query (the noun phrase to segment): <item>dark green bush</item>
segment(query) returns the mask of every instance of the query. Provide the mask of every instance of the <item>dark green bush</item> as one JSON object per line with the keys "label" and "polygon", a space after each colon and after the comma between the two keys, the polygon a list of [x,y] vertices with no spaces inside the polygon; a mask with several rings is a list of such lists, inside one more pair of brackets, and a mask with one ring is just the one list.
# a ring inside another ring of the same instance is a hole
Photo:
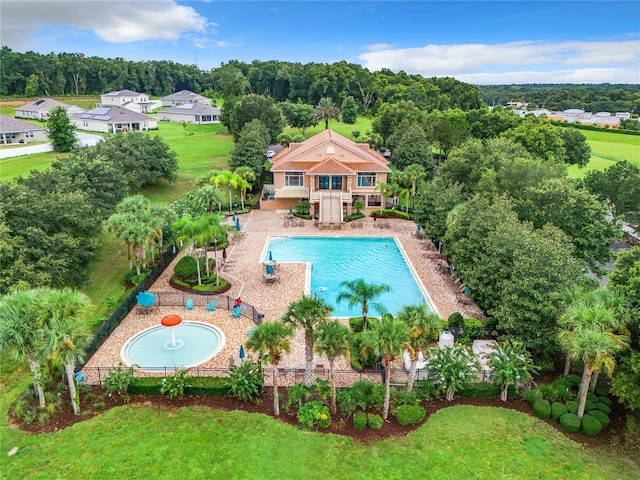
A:
{"label": "dark green bush", "polygon": [[426,416],[426,412],[424,408],[420,406],[416,405],[402,405],[396,408],[396,419],[399,425],[404,426],[417,424],[421,422]]}
{"label": "dark green bush", "polygon": [[476,339],[480,339],[485,337],[484,325],[481,321],[474,318],[466,318],[463,320],[464,324],[463,326],[464,330],[462,336],[462,337],[468,339],[472,341]]}
{"label": "dark green bush", "polygon": [[367,417],[366,413],[362,412],[356,412],[353,417],[353,424],[355,429],[358,430],[363,430],[367,425]]}
{"label": "dark green bush", "polygon": [[403,211],[392,209],[383,209],[383,211],[377,210],[371,212],[371,216],[375,218],[380,218],[395,217],[405,219],[410,219],[410,215]]}
{"label": "dark green bush", "polygon": [[595,404],[593,401],[587,400],[585,403],[585,411],[591,410],[595,408]]}
{"label": "dark green bush", "polygon": [[[501,392],[501,387],[497,384],[490,382],[475,382],[463,386],[463,388],[456,392],[456,396],[463,397],[468,397],[483,398],[499,396]],[[509,391],[511,394],[515,393],[515,388],[510,388]]]}
{"label": "dark green bush", "polygon": [[186,289],[191,289],[192,287],[193,286],[189,283],[185,281],[179,279],[175,277],[174,276],[171,280],[175,286],[180,287]]}
{"label": "dark green bush", "polygon": [[[201,396],[222,397],[230,394],[230,386],[228,378],[216,377],[189,377],[189,386],[184,388],[184,395]],[[162,383],[162,377],[134,377],[130,385],[128,390],[130,394],[143,395],[149,396],[161,394],[160,390]]]}
{"label": "dark green bush", "polygon": [[381,429],[384,423],[383,419],[380,415],[376,414],[370,413],[368,414],[367,415],[367,422],[368,426],[372,429],[377,430]]}
{"label": "dark green bush", "polygon": [[609,393],[607,388],[598,386],[598,387],[595,388],[595,393],[597,396],[604,397],[602,396],[606,397],[608,394]]}
{"label": "dark green bush", "polygon": [[243,361],[240,366],[234,366],[228,380],[229,389],[229,393],[233,396],[245,401],[254,401],[262,394],[264,382],[264,378],[262,370],[256,362],[250,361]]}
{"label": "dark green bush", "polygon": [[566,413],[559,418],[559,422],[564,431],[568,433],[573,433],[577,432],[580,428],[581,422],[580,418],[576,414],[568,412],[570,413]]}
{"label": "dark green bush", "polygon": [[544,398],[543,397],[542,393],[539,388],[540,387],[536,387],[534,388],[528,388],[524,390],[522,394],[522,398],[531,404],[533,404],[536,400]]}
{"label": "dark green bush", "polygon": [[588,392],[587,395],[587,401],[591,401],[591,402],[595,403],[599,400],[598,399],[597,395],[591,392]]}
{"label": "dark green bush", "polygon": [[362,332],[362,317],[353,317],[349,318],[349,325],[351,329],[354,333],[358,333]]}
{"label": "dark green bush", "polygon": [[367,380],[359,380],[354,382],[351,388],[352,393],[355,402],[361,409],[365,410],[370,407],[376,404],[374,397],[374,393],[376,385],[374,382]]}
{"label": "dark green bush", "polygon": [[309,428],[321,428],[325,429],[328,428],[331,422],[331,416],[328,407],[323,402],[317,401],[309,401],[299,408],[296,417],[299,423]]}
{"label": "dark green bush", "polygon": [[589,414],[585,414],[582,419],[582,430],[586,435],[591,436],[596,436],[601,431],[603,427],[599,420]]}
{"label": "dark green bush", "polygon": [[596,409],[601,411],[608,415],[611,413],[611,408],[607,405],[605,403],[599,402],[594,404],[594,409]]}
{"label": "dark green bush", "polygon": [[193,276],[197,276],[197,263],[195,257],[185,255],[177,262],[174,268],[174,276],[180,279],[185,279],[189,278]]}
{"label": "dark green bush", "polygon": [[581,381],[581,377],[575,374],[571,374],[564,376],[563,379],[568,385],[572,387],[576,387],[580,385]]}
{"label": "dark green bush", "polygon": [[418,392],[419,398],[423,400],[430,401],[439,398],[443,395],[442,390],[431,381],[429,380],[419,380],[414,390]]}
{"label": "dark green bush", "polygon": [[392,400],[392,403],[397,407],[405,405],[419,405],[420,401],[419,393],[415,390],[410,392],[403,390],[399,391],[398,390]]}
{"label": "dark green bush", "polygon": [[588,412],[589,415],[595,418],[602,424],[602,428],[606,428],[610,423],[610,419],[608,415],[603,412],[599,410],[592,410]]}
{"label": "dark green bush", "polygon": [[549,401],[542,399],[537,399],[533,404],[533,410],[534,414],[540,418],[545,419],[551,417],[551,405]]}
{"label": "dark green bush", "polygon": [[577,401],[569,401],[565,403],[567,407],[569,412],[574,414],[578,414],[577,413],[579,406],[579,402]]}
{"label": "dark green bush", "polygon": [[553,402],[551,405],[551,417],[556,420],[558,420],[563,414],[568,413],[568,409],[566,405],[562,403],[558,402]]}
{"label": "dark green bush", "polygon": [[158,377],[134,377],[128,389],[129,393],[136,395],[146,395],[144,396],[160,395],[160,387],[162,378]]}
{"label": "dark green bush", "polygon": [[[348,417],[354,412],[357,407],[357,405],[351,389],[352,388],[343,388],[337,390],[336,395],[337,403],[340,409],[340,411]],[[365,423],[366,425],[366,418]]]}
{"label": "dark green bush", "polygon": [[463,315],[459,312],[453,312],[448,318],[447,323],[449,328],[462,327],[464,324],[464,319]]}
{"label": "dark green bush", "polygon": [[604,404],[610,407],[612,403],[611,399],[605,396],[600,396],[596,402],[594,403],[598,403],[599,402]]}

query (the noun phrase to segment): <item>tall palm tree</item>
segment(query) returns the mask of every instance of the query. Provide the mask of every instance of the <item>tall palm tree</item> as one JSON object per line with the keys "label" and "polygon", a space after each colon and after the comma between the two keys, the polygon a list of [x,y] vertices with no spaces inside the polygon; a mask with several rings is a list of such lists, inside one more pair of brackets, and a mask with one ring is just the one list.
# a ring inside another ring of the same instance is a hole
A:
{"label": "tall palm tree", "polygon": [[380,192],[381,200],[380,212],[382,212],[386,205],[386,198],[391,197],[394,193],[394,189],[395,187],[393,183],[389,183],[381,181],[377,181],[374,190]]}
{"label": "tall palm tree", "polygon": [[222,170],[216,178],[218,179],[220,185],[226,185],[228,189],[229,197],[229,211],[232,212],[232,193],[233,189],[238,188],[238,180],[241,178],[236,174],[229,170]]}
{"label": "tall palm tree", "polygon": [[382,356],[382,364],[386,368],[385,383],[385,393],[382,417],[386,420],[388,416],[390,395],[390,378],[392,364],[396,357],[402,353],[404,347],[409,340],[409,328],[406,323],[388,316],[384,316],[380,322],[375,322],[370,330],[363,332],[362,337],[364,346],[365,354],[373,353]]}
{"label": "tall palm tree", "polygon": [[75,414],[79,416],[80,410],[79,399],[76,387],[74,373],[76,363],[84,360],[85,350],[90,343],[92,338],[90,330],[86,321],[90,306],[88,296],[81,292],[67,288],[60,290],[53,290],[38,300],[43,328],[41,340],[38,346],[41,355],[61,362],[64,366],[72,406]]}
{"label": "tall palm tree", "polygon": [[250,351],[261,352],[273,368],[273,401],[274,415],[278,416],[280,412],[279,408],[278,389],[278,375],[277,366],[285,353],[289,353],[291,348],[291,338],[293,335],[293,328],[280,322],[264,322],[256,328],[246,342],[246,346]]}
{"label": "tall palm tree", "polygon": [[[205,248],[213,241],[215,247],[216,285],[219,285],[219,281],[218,270],[219,266],[217,256],[217,248],[219,243],[226,242],[227,236],[230,233],[235,232],[234,227],[226,224],[222,215],[218,214],[199,216],[200,221],[206,223],[202,227],[202,234],[204,237],[209,239],[205,241]],[[207,276],[209,276],[209,265],[207,260],[206,267]]]}
{"label": "tall palm tree", "polygon": [[578,416],[583,416],[586,403],[586,399],[593,372],[601,370],[608,374],[612,373],[615,366],[615,360],[614,355],[628,346],[629,340],[627,336],[613,333],[621,327],[621,322],[614,309],[602,304],[591,304],[587,302],[581,301],[570,306],[563,314],[558,322],[560,328],[558,339],[563,350],[572,358],[583,360],[584,365],[582,381],[580,386]]}
{"label": "tall palm tree", "polygon": [[[204,216],[198,217],[194,219],[191,215],[186,215],[173,223],[173,227],[177,234],[177,241],[186,240],[192,249],[204,248],[206,258],[206,248],[212,237],[212,229],[209,224],[204,218]],[[194,251],[194,256],[196,260],[197,267],[198,285],[201,285],[201,272],[199,256]],[[208,276],[208,262],[205,257],[206,269]]]}
{"label": "tall palm tree", "polygon": [[405,168],[402,174],[406,182],[410,185],[411,195],[410,194],[412,208],[414,208],[414,202],[419,182],[423,180],[426,176],[426,172],[423,166],[419,164],[411,164]]}
{"label": "tall palm tree", "polygon": [[242,179],[242,182],[239,182],[239,187],[241,190],[242,208],[244,212],[244,204],[246,197],[247,191],[252,189],[253,182],[255,182],[257,177],[253,169],[247,166],[242,166],[237,168],[234,172],[237,175]]}
{"label": "tall palm tree", "polygon": [[304,382],[306,386],[311,387],[313,380],[312,376],[314,343],[314,332],[316,327],[322,323],[327,321],[331,313],[332,309],[323,299],[304,295],[301,299],[290,304],[282,318],[282,322],[295,328],[299,327],[304,330],[305,338],[305,369]]}
{"label": "tall palm tree", "polygon": [[333,320],[328,322],[320,323],[315,332],[315,349],[318,354],[325,354],[329,362],[329,378],[331,390],[331,414],[337,414],[335,375],[335,360],[341,356],[348,358],[350,350],[350,346],[352,334],[350,328],[344,325],[337,320]]}
{"label": "tall palm tree", "polygon": [[381,295],[390,291],[391,287],[386,284],[374,284],[365,282],[363,279],[358,279],[340,282],[340,286],[346,289],[337,295],[336,300],[338,304],[345,300],[347,301],[350,309],[357,304],[362,304],[363,331],[367,329],[367,316],[370,307],[377,311],[381,315],[387,312],[383,304],[375,301]]}
{"label": "tall palm tree", "polygon": [[398,313],[396,318],[409,326],[409,339],[406,346],[410,356],[411,362],[408,376],[407,391],[411,392],[415,381],[416,376],[419,353],[424,351],[429,342],[437,339],[444,325],[444,321],[437,315],[429,312],[424,304],[418,305],[408,305],[403,307]]}
{"label": "tall palm tree", "polygon": [[37,346],[42,330],[42,324],[39,314],[39,310],[35,300],[38,296],[44,293],[45,289],[33,289],[35,290],[17,291],[11,292],[0,299],[0,353],[7,354],[17,361],[27,361],[32,374],[34,387],[37,394],[40,408],[45,408],[45,397],[41,381],[42,371],[42,361],[37,351]]}
{"label": "tall palm tree", "polygon": [[314,121],[323,121],[325,124],[325,129],[328,129],[329,121],[332,120],[338,120],[340,117],[340,109],[333,103],[332,99],[327,97],[322,97],[314,109],[313,117]]}
{"label": "tall palm tree", "polygon": [[204,185],[194,192],[194,197],[197,203],[201,206],[205,208],[209,213],[213,213],[213,209],[214,205],[222,206],[223,201],[223,196],[220,190],[215,186],[211,184]]}

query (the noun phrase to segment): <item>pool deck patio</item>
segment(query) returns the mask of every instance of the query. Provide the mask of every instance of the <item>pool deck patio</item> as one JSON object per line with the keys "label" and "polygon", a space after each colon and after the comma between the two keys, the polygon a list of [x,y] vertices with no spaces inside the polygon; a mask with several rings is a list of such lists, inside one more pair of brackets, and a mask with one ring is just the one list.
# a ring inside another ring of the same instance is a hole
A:
{"label": "pool deck patio", "polygon": [[[466,317],[479,317],[482,313],[474,303],[462,295],[450,277],[440,271],[444,263],[429,240],[415,236],[416,227],[414,222],[397,219],[384,219],[390,226],[386,229],[377,228],[372,216],[362,219],[363,228],[353,228],[348,224],[341,230],[322,230],[314,226],[312,221],[304,221],[304,226],[284,226],[283,213],[255,210],[239,216],[242,234],[230,244],[226,251],[228,264],[219,275],[231,282],[232,288],[225,294],[235,298],[240,297],[265,315],[264,320],[278,320],[284,313],[288,305],[304,294],[305,264],[278,264],[276,272],[279,281],[266,283],[261,256],[269,236],[340,236],[395,237],[402,247],[420,281],[429,294],[438,313],[445,319],[453,312],[459,311]],[[225,333],[225,345],[219,354],[199,367],[204,368],[227,368],[237,359],[240,346],[246,341],[247,331],[254,326],[253,321],[245,317],[233,318],[228,310],[217,309],[213,312],[206,311],[204,307],[197,307],[188,311],[183,307],[160,307],[150,314],[140,315],[133,309],[86,364],[83,371],[89,383],[98,383],[96,367],[105,368],[118,365],[121,361],[120,352],[126,341],[135,334],[151,326],[159,325],[163,315],[180,314],[184,320],[200,321],[218,326]],[[285,357],[279,366],[283,368],[304,369],[304,334],[299,328],[292,343],[291,353]],[[174,290],[169,284],[176,258],[149,290],[158,292]],[[336,362],[336,370],[346,370],[350,368],[347,360],[341,359]],[[315,356],[314,365],[329,366],[326,358]],[[247,351],[247,359],[256,356]],[[355,307],[352,316],[357,316],[359,312]],[[222,251],[218,251],[218,257],[222,262]]]}

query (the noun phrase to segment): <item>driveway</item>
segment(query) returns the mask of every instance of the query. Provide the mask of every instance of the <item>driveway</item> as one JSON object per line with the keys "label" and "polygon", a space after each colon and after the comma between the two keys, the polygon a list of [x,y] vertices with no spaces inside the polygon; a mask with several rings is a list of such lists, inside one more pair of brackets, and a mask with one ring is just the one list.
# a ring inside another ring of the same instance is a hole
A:
{"label": "driveway", "polygon": [[[15,148],[0,149],[0,159],[22,156],[40,153],[44,153],[53,151],[53,147],[51,143],[41,144],[31,146],[27,145]],[[78,140],[78,144],[81,146],[93,146],[104,138],[98,135],[86,133],[76,132],[76,136]]]}

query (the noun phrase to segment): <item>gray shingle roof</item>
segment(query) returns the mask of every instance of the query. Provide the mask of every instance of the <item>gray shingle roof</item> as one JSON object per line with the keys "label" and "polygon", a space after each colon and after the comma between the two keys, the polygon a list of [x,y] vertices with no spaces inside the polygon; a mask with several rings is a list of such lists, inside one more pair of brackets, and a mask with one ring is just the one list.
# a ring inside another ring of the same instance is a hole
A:
{"label": "gray shingle roof", "polygon": [[167,96],[163,97],[161,100],[183,101],[190,102],[198,101],[207,100],[207,98],[188,90],[181,90],[183,91],[176,92]]}
{"label": "gray shingle roof", "polygon": [[0,133],[15,133],[29,131],[42,131],[46,129],[42,127],[19,119],[18,119],[4,115],[0,115]]}
{"label": "gray shingle roof", "polygon": [[155,120],[154,118],[117,106],[107,106],[98,107],[79,114],[74,114],[70,116],[74,119],[87,120],[105,122],[137,122]]}
{"label": "gray shingle roof", "polygon": [[14,111],[25,111],[36,112],[40,111],[44,109],[51,109],[57,106],[59,106],[67,110],[71,106],[53,99],[45,98],[44,99],[40,99],[30,103],[14,108]]}
{"label": "gray shingle roof", "polygon": [[144,94],[142,94],[131,90],[124,89],[126,90],[114,91],[103,94],[102,95],[102,96],[123,97],[136,97]]}
{"label": "gray shingle roof", "polygon": [[218,107],[214,107],[208,104],[197,102],[199,103],[187,103],[172,107],[166,108],[159,113],[179,114],[190,115],[220,115],[220,110]]}

